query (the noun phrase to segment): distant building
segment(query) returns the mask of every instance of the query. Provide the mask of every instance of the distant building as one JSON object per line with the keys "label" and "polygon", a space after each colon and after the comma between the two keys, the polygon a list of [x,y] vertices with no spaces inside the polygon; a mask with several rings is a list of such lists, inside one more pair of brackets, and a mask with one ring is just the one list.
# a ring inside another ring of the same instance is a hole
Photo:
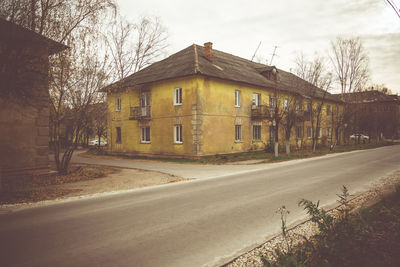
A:
{"label": "distant building", "polygon": [[49,95],[48,84],[49,56],[68,48],[63,45],[31,31],[0,18],[0,146],[0,175],[16,175],[24,173],[38,173],[48,171],[49,164],[48,160],[49,148]]}
{"label": "distant building", "polygon": [[[126,78],[106,87],[103,91],[107,92],[108,112],[108,149],[114,153],[130,153],[135,154],[195,157],[208,155],[234,153],[265,149],[273,143],[275,122],[271,115],[277,104],[280,110],[287,108],[289,98],[294,97],[299,99],[297,112],[305,115],[293,126],[290,142],[292,146],[311,146],[312,132],[317,131],[320,135],[320,142],[336,140],[333,129],[332,114],[338,111],[342,103],[340,99],[310,84],[295,75],[272,66],[257,63],[212,48],[212,43],[207,43],[202,46],[194,44]],[[307,117],[311,103],[315,104],[324,102],[322,114],[323,121],[318,130]],[[285,140],[282,125],[279,130],[279,142],[283,149]]]}
{"label": "distant building", "polygon": [[387,94],[375,90],[367,91],[351,93],[346,94],[343,96],[350,105],[351,113],[352,114],[351,119],[353,127],[347,134],[360,133],[369,135],[371,139],[400,139],[400,96]]}

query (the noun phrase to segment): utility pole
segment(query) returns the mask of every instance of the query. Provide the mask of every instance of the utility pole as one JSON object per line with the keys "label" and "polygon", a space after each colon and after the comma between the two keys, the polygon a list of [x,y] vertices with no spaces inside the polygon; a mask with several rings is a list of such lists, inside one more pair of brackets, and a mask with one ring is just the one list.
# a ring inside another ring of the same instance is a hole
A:
{"label": "utility pole", "polygon": [[272,65],[272,63],[274,56],[277,56],[276,52],[275,54],[277,47],[278,46],[274,46],[274,50],[271,58],[269,66],[270,65]]}

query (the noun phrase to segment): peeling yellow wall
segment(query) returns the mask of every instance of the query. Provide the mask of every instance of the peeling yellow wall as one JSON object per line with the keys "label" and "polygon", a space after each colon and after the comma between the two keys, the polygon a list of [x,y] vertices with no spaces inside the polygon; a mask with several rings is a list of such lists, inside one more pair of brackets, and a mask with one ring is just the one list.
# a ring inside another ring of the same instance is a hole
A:
{"label": "peeling yellow wall", "polygon": [[[193,150],[192,137],[192,105],[196,102],[197,88],[197,78],[186,78],[171,80],[153,84],[139,89],[128,89],[123,92],[117,93],[109,93],[107,97],[108,109],[108,135],[109,149],[113,152],[126,152],[148,154],[192,155]],[[151,93],[151,119],[147,121],[131,120],[129,118],[130,107],[139,106],[139,100],[140,90],[149,90]],[[182,124],[183,144],[174,144],[174,124]],[[141,143],[141,126],[149,125],[151,138],[150,143]],[[174,88],[182,87],[182,105],[178,106],[174,106]],[[116,127],[121,127],[122,139],[121,145],[116,143]],[[116,98],[121,97],[121,111],[116,113]]]}
{"label": "peeling yellow wall", "polygon": [[[195,156],[241,152],[264,149],[270,142],[270,128],[271,122],[267,120],[251,120],[251,112],[253,93],[257,93],[261,95],[260,105],[269,105],[269,97],[274,95],[273,89],[258,88],[247,85],[211,78],[199,76],[191,76],[189,77],[169,80],[152,84],[140,89],[128,89],[124,92],[108,94],[109,131],[108,136],[109,149],[113,152],[123,152],[145,154],[158,154]],[[151,90],[151,119],[147,121],[129,120],[129,108],[135,106],[139,106],[139,90]],[[141,143],[141,125],[150,125],[151,133],[151,140],[149,144]],[[182,124],[183,144],[174,144],[174,130],[173,126],[178,123]],[[323,135],[326,135],[326,127],[330,126],[326,114],[326,104],[331,105],[332,112],[336,104],[326,101],[322,115],[322,121]],[[174,106],[173,100],[175,87],[182,87],[182,106]],[[306,128],[311,122],[299,123],[303,128],[303,145],[310,146],[312,140],[307,138]],[[261,140],[253,141],[253,124],[261,125]],[[235,141],[235,125],[242,125],[242,141]],[[279,141],[282,148],[285,142],[283,124],[280,125]],[[121,145],[116,143],[116,127],[121,127],[122,139]],[[293,127],[291,137],[291,145],[300,144],[296,137],[295,127]],[[235,107],[235,90],[240,90],[240,107]],[[115,112],[116,97],[121,97],[121,112]],[[278,102],[282,108],[283,98],[289,97],[280,91]]]}

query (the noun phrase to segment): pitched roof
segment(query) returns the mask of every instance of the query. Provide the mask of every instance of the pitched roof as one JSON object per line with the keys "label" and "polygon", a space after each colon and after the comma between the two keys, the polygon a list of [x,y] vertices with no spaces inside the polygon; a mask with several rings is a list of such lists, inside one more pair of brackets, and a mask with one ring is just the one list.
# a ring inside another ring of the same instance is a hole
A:
{"label": "pitched roof", "polygon": [[[195,74],[248,84],[266,88],[275,88],[304,96],[321,98],[325,95],[325,91],[314,86],[306,81],[291,73],[278,69],[274,67],[258,63],[220,51],[213,49],[213,62],[209,61],[204,54],[204,47],[199,45],[194,44],[160,61],[155,63],[123,79],[104,88],[102,92],[109,92],[123,88],[137,88],[145,84],[164,80],[174,78],[189,76]],[[278,71],[278,82],[267,78],[266,74],[274,69]],[[326,93],[325,98],[335,101],[341,101],[337,96]]]}
{"label": "pitched roof", "polygon": [[22,44],[26,46],[36,45],[40,45],[47,46],[50,55],[57,53],[68,48],[69,47],[62,44],[37,33],[8,21],[4,19],[0,18],[0,34],[3,40],[11,43],[15,43]]}

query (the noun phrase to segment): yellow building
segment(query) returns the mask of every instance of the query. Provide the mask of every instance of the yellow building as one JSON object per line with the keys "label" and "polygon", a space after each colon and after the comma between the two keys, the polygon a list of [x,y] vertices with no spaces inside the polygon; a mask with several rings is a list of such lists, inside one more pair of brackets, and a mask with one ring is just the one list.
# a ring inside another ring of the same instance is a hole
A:
{"label": "yellow building", "polygon": [[[310,132],[316,131],[315,122],[311,131],[311,122],[307,120],[307,106],[323,103],[321,131],[321,141],[325,135],[330,142],[334,140],[333,134],[334,120],[331,114],[341,102],[338,98],[311,85],[295,75],[273,67],[253,62],[236,56],[212,49],[212,43],[206,43],[204,47],[194,44],[124,79],[106,87],[103,91],[107,92],[108,114],[108,145],[110,152],[117,153],[197,157],[207,155],[243,152],[264,149],[270,145],[275,128],[278,124],[279,140],[283,147],[285,140],[283,125],[285,111],[296,102],[297,117],[290,140],[292,146],[306,146],[311,144]],[[281,123],[278,119],[278,112],[282,118]]]}

